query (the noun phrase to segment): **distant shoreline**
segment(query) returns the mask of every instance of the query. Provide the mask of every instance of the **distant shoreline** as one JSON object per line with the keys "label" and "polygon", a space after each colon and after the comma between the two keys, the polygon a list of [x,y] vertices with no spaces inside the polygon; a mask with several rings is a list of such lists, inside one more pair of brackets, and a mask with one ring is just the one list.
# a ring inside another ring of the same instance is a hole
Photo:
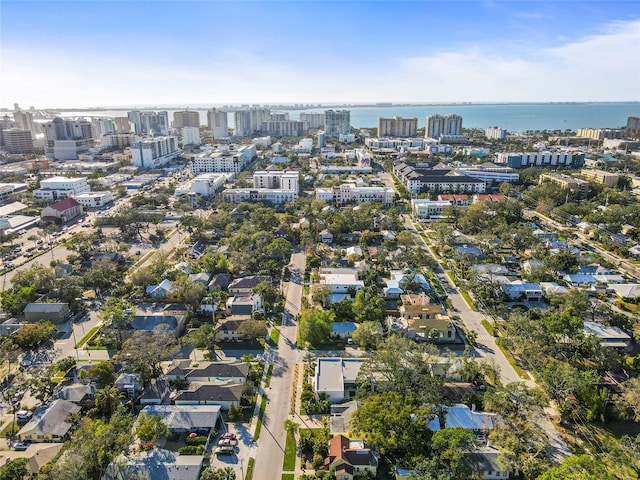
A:
{"label": "distant shoreline", "polygon": [[352,104],[338,103],[317,104],[313,103],[305,104],[218,104],[205,106],[199,105],[149,105],[82,107],[75,108],[69,107],[56,107],[36,110],[47,110],[63,112],[68,111],[80,112],[85,111],[107,111],[111,110],[122,111],[128,111],[134,109],[163,110],[174,110],[183,108],[193,110],[206,110],[211,108],[242,109],[259,107],[264,108],[294,110],[305,110],[322,108],[333,109],[358,108],[380,108],[419,107],[464,106],[468,107],[477,106],[533,105],[574,105],[623,104],[636,103],[640,105],[640,101],[628,100],[630,101],[593,101],[571,102],[459,102],[391,103],[386,102],[374,103],[356,103]]}

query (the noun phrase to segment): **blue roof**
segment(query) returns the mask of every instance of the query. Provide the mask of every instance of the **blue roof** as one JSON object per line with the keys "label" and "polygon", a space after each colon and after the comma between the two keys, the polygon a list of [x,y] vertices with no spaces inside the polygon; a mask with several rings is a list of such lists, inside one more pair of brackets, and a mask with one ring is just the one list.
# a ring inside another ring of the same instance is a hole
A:
{"label": "blue roof", "polygon": [[563,277],[563,279],[572,283],[579,283],[577,284],[586,283],[596,283],[596,280],[594,276],[589,274],[568,274]]}

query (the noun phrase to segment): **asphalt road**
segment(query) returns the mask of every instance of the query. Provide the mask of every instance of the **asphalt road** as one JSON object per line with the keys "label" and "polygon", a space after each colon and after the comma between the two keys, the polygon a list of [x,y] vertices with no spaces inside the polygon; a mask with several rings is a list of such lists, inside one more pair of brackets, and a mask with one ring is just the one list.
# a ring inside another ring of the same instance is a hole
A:
{"label": "asphalt road", "polygon": [[284,422],[289,416],[289,410],[292,391],[292,378],[294,366],[302,357],[304,352],[296,348],[295,344],[297,332],[297,325],[295,318],[300,311],[303,288],[303,280],[306,258],[305,253],[294,253],[291,258],[292,274],[287,293],[285,309],[285,320],[280,330],[281,334],[275,357],[272,377],[270,387],[266,392],[268,401],[263,419],[263,425],[259,440],[253,477],[267,480],[281,478],[286,436],[284,428]]}
{"label": "asphalt road", "polygon": [[[444,274],[444,269],[438,258],[427,244],[422,237],[418,235],[421,243],[429,252],[438,263],[439,269],[437,276],[447,293],[457,313],[468,330],[475,330],[478,334],[476,348],[469,346],[474,354],[491,362],[499,368],[501,383],[505,385],[514,382],[523,381],[528,387],[536,387],[536,382],[531,379],[522,379],[515,371],[495,342],[495,338],[481,325],[481,320],[486,317],[480,312],[473,311],[462,296],[457,286],[448,276]],[[572,453],[549,419],[548,415],[543,415],[538,420],[538,424],[545,432],[549,439],[549,446],[548,453],[551,458],[558,462]],[[405,226],[414,233],[418,233],[413,223],[409,217],[405,215]],[[555,413],[548,409],[547,414]]]}

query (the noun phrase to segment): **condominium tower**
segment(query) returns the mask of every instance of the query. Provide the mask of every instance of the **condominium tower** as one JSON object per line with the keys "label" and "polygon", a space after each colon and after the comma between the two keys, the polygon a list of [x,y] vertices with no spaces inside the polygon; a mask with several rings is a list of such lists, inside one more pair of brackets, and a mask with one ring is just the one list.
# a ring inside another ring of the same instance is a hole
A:
{"label": "condominium tower", "polygon": [[416,117],[412,118],[405,118],[397,116],[390,118],[378,117],[378,137],[412,137],[416,135],[417,129],[417,123],[418,119]]}
{"label": "condominium tower", "polygon": [[442,115],[438,114],[428,115],[426,119],[425,138],[437,138],[442,135],[462,135],[462,116],[455,114]]}
{"label": "condominium tower", "polygon": [[327,110],[325,113],[325,125],[324,129],[327,136],[338,138],[341,134],[344,135],[349,134],[351,130],[350,119],[350,110]]}

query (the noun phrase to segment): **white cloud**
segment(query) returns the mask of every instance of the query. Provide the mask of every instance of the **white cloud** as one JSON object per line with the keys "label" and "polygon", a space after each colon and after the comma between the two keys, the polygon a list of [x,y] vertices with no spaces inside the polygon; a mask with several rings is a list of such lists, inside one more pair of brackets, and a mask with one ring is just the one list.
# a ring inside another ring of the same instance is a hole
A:
{"label": "white cloud", "polygon": [[116,52],[109,56],[84,57],[70,52],[34,52],[3,46],[0,70],[0,88],[5,106],[15,102],[42,107],[111,105],[249,103],[412,101],[477,101],[611,101],[640,99],[640,21],[612,23],[590,36],[553,48],[523,50],[514,55],[514,49],[488,48],[482,45],[410,58],[386,58],[372,59],[349,53],[349,57],[331,60],[325,51],[323,61],[302,58],[289,62],[278,62],[242,51],[226,51],[223,56],[209,59],[204,56],[201,64],[182,64],[179,59],[166,58],[161,55],[134,57]]}

